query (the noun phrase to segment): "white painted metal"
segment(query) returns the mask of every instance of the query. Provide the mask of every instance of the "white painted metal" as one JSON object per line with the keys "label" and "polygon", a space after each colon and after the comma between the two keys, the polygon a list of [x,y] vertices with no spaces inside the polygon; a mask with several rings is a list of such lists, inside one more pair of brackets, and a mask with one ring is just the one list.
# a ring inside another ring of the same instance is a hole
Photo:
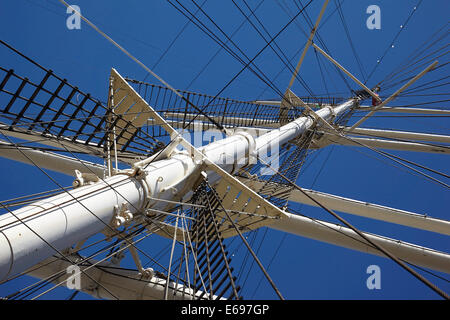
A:
{"label": "white painted metal", "polygon": [[334,64],[360,86],[368,93],[374,98],[378,101],[382,101],[381,100],[377,94],[376,94],[360,81],[352,74],[341,65],[329,55],[314,43],[312,43],[312,46],[320,53],[330,61]]}
{"label": "white painted metal", "polygon": [[[302,188],[307,194],[329,209],[369,218],[398,224],[448,235],[450,235],[450,221],[433,218],[429,216],[367,202],[352,199],[340,196]],[[272,196],[277,197],[277,194],[283,194],[289,189],[289,200],[317,207],[318,205],[301,192],[295,189],[293,190],[280,184],[276,189],[276,192]],[[252,180],[245,178],[240,178],[241,181],[254,188],[260,189],[265,183],[264,181]]]}
{"label": "white painted metal", "polygon": [[[448,115],[450,114],[450,110],[436,109],[421,108],[407,107],[396,107],[392,106],[394,107],[387,107],[377,108],[377,112],[387,112],[402,113],[423,114],[437,114]],[[374,107],[370,106],[360,106],[356,109],[358,110],[365,111],[371,111],[375,109]]]}
{"label": "white painted metal", "polygon": [[[250,101],[250,103],[258,104],[261,105],[276,106],[280,106],[282,102],[279,100],[256,100],[254,101]],[[319,105],[316,103],[306,103],[311,107],[316,107]],[[323,107],[332,106],[330,105],[324,104],[320,106]],[[299,100],[298,102],[300,102]]]}
{"label": "white painted metal", "polygon": [[72,176],[75,176],[75,170],[80,170],[78,171],[93,173],[100,177],[103,177],[105,168],[101,165],[93,163],[88,161],[80,160],[70,157],[47,151],[36,150],[26,147],[18,147],[18,150],[15,146],[0,140],[0,156],[13,160],[22,162],[27,164],[34,165],[54,171]]}
{"label": "white painted metal", "polygon": [[[384,221],[398,224],[447,235],[450,235],[450,221],[438,219],[429,216],[389,207],[371,203],[356,200],[313,190],[303,189],[308,194],[331,210],[335,210],[351,214]],[[293,190],[290,195],[289,200],[315,206],[319,205],[312,201],[303,194],[297,190]]]}
{"label": "white painted metal", "polygon": [[[450,136],[434,134],[415,132],[400,131],[388,130],[375,129],[363,128],[356,128],[351,131],[351,135],[370,136],[385,138],[399,139],[412,140],[425,141],[441,143],[450,143]],[[344,128],[344,132],[350,131],[350,127]]]}
{"label": "white painted metal", "polygon": [[[278,121],[274,121],[266,120],[262,121],[257,119],[251,118],[233,117],[211,116],[210,118],[225,125],[234,125],[238,123],[243,126],[259,126],[272,128],[276,128],[280,126]],[[202,115],[187,113],[166,112],[164,115],[167,119],[167,122],[171,123],[171,119],[181,120],[185,119],[187,122],[194,119],[198,121],[204,121],[209,123],[210,119],[209,121],[204,115]]]}
{"label": "white painted metal", "polygon": [[[354,232],[350,229],[339,225],[292,214],[286,214],[286,218],[280,220],[270,225],[270,228],[312,239],[321,241],[359,251],[376,255],[382,256],[381,252],[373,248]],[[398,258],[420,266],[443,272],[450,273],[450,255],[442,252],[408,243],[368,233],[364,233],[370,240],[382,246]]]}
{"label": "white painted metal", "polygon": [[[416,114],[437,114],[448,115],[450,114],[450,110],[440,109],[423,108],[405,107],[388,107],[376,108],[372,106],[361,105],[355,110],[366,111],[372,111],[376,109],[378,113],[379,112],[407,113]],[[280,106],[282,101],[276,100],[268,100],[266,101],[262,100],[250,101],[253,103],[262,105],[275,106]],[[318,104],[309,103],[308,105],[311,107],[316,107]],[[223,118],[226,122],[227,117]],[[270,125],[264,125],[265,127]],[[274,126],[276,123],[274,121]]]}
{"label": "white painted metal", "polygon": [[[138,178],[120,174],[90,186],[81,187],[66,194],[59,195],[33,204],[0,217],[0,280],[21,271],[55,253],[36,234],[59,249],[63,249],[101,231],[114,215],[113,205],[130,204],[130,210],[135,213],[140,211],[151,195],[162,199],[171,198],[179,185],[185,183],[192,173],[202,165],[198,160],[206,160],[219,168],[228,168],[229,162],[223,163],[224,158],[232,157],[235,161],[231,164],[233,169],[238,168],[237,161],[250,156],[252,152],[258,153],[265,148],[281,145],[298,136],[314,124],[311,118],[303,117],[280,128],[267,133],[255,140],[245,133],[239,133],[201,149],[206,158],[196,159],[196,149],[192,152],[187,144],[183,144],[187,150],[170,156],[168,159],[156,161],[146,166],[144,176]],[[357,237],[352,230],[325,222],[320,223],[311,219],[286,213],[275,226],[277,229],[374,254],[380,253],[367,245],[361,243],[361,239],[352,239],[347,236]],[[390,239],[372,235],[367,236],[377,242],[401,259],[440,271],[450,273],[450,255]],[[327,119],[349,108],[354,102],[350,101],[335,108],[325,108],[318,111],[319,118]],[[104,281],[109,276],[102,274],[97,278],[107,285],[118,286],[118,290],[126,290],[127,286],[119,281],[117,277]],[[108,37],[101,33],[134,60],[159,79],[155,74]],[[310,43],[328,1],[326,0],[319,17],[307,42]],[[378,109],[377,108],[351,128],[352,130]],[[140,297],[144,297],[145,287],[141,287]],[[77,12],[89,24],[99,31],[95,26]],[[295,72],[294,78],[303,59],[304,53]],[[62,270],[66,265],[59,265],[58,270]],[[127,299],[133,293],[126,292]],[[154,203],[154,207],[158,209],[159,203]],[[156,294],[150,292],[149,296],[154,297]],[[390,96],[379,108],[388,102]],[[162,295],[164,285],[160,287]]]}
{"label": "white painted metal", "polygon": [[[353,241],[338,238],[335,231],[325,230],[320,225],[306,218],[298,218],[283,212],[269,203],[264,204],[258,195],[228,174],[246,163],[252,154],[261,154],[267,148],[275,148],[297,137],[314,124],[314,120],[309,117],[302,117],[278,129],[273,130],[255,139],[247,133],[241,132],[198,149],[193,148],[187,141],[181,141],[186,150],[174,153],[164,160],[155,161],[145,166],[145,174],[141,176],[142,180],[120,174],[92,185],[78,188],[66,194],[56,196],[1,216],[0,223],[0,279],[4,279],[24,270],[56,253],[35,234],[37,234],[58,249],[62,250],[103,230],[111,221],[114,215],[114,206],[122,207],[122,203],[127,203],[132,214],[140,211],[145,203],[154,210],[163,209],[168,205],[162,201],[147,201],[150,197],[170,200],[187,184],[192,183],[189,176],[203,165],[204,159],[211,180],[222,178],[244,194],[265,206],[281,213],[280,220],[276,227],[305,236],[361,250]],[[418,258],[413,245],[397,245],[395,253],[416,264],[441,268],[435,261],[435,255],[425,255]],[[353,106],[355,101],[351,100],[334,108],[324,108],[317,111],[317,116],[326,120],[343,112]],[[174,129],[154,112],[153,118],[170,133],[178,135]]]}
{"label": "white painted metal", "polygon": [[[57,253],[41,239],[43,239],[59,250],[64,249],[103,230],[111,221],[114,211],[114,205],[120,205],[124,202],[130,202],[137,208],[143,203],[145,196],[141,184],[123,175],[118,175],[108,179],[107,184],[114,186],[114,190],[107,186],[105,182],[100,182],[96,184],[78,188],[72,191],[43,200],[14,211],[14,213],[0,215],[0,281],[5,279],[14,274],[19,273],[50,256]],[[135,211],[132,206],[129,210]]]}
{"label": "white painted metal", "polygon": [[[118,298],[121,300],[160,300],[164,299],[164,289],[166,285],[166,280],[155,276],[150,278],[146,278],[134,270],[120,268],[108,261],[99,262],[91,258],[89,261],[80,265],[80,270],[84,273],[80,273],[81,291],[99,299],[114,299]],[[34,266],[29,270],[28,275],[41,279],[45,279],[59,273],[61,275],[51,282],[55,284],[63,283],[63,286],[67,284],[68,277],[72,275],[67,273],[67,268],[72,265],[71,263],[55,257],[51,257]],[[169,281],[168,300],[192,300],[195,298],[193,290],[181,284]],[[76,256],[70,256],[74,261],[81,260]],[[195,295],[199,296],[203,293],[199,290]],[[90,268],[91,263],[96,265]],[[202,297],[207,298],[208,294]],[[114,294],[114,298],[110,292]]]}
{"label": "white painted metal", "polygon": [[[141,208],[147,196],[164,199],[172,199],[175,193],[180,190],[191,174],[200,163],[198,157],[187,151],[175,154],[169,159],[153,162],[145,168],[146,175],[144,186],[134,178],[127,178],[122,175],[114,176],[92,186],[81,187],[68,194],[59,195],[1,216],[0,223],[0,280],[22,271],[52,255],[54,251],[35,234],[36,233],[59,250],[63,249],[105,229],[105,224],[109,224],[114,214],[114,204],[120,207],[123,202],[129,203],[131,212],[137,212],[136,208]],[[295,121],[258,138],[255,146],[250,135],[241,133],[213,143],[199,150],[209,161],[231,171],[246,164],[240,160],[247,157],[254,149],[257,153],[267,147],[276,147],[303,133],[313,122],[310,118],[302,117]],[[338,114],[353,106],[353,99],[333,109],[326,108],[319,110],[320,116],[326,119],[334,113]],[[167,205],[162,202],[150,201],[149,205],[156,209],[163,209]],[[225,171],[220,173],[217,166],[215,172],[224,177]],[[114,190],[107,185],[114,185]],[[16,216],[24,222],[17,221]],[[117,181],[122,181],[116,186]],[[229,164],[230,159],[234,160]]]}
{"label": "white painted metal", "polygon": [[[304,132],[308,128],[312,125],[314,121],[308,117],[301,117],[296,120],[278,129],[275,129],[263,135],[256,140],[256,150],[262,150],[265,148],[276,147],[275,143],[280,146],[286,143],[290,140]],[[334,108],[328,107],[320,109],[316,113],[317,115],[325,120],[329,120],[333,116],[339,115],[340,114],[355,104],[355,100],[350,100]]]}
{"label": "white painted metal", "polygon": [[[312,239],[374,255],[383,256],[381,252],[373,248],[350,229],[341,225],[284,212],[283,218],[276,220],[272,223],[267,225],[268,228]],[[310,195],[331,209],[367,217],[401,224],[441,233],[448,234],[450,222],[426,217],[405,211],[371,204],[366,204],[358,201],[306,190]],[[363,232],[369,239],[381,245],[396,256],[416,265],[444,272],[450,273],[450,255],[443,252],[390,238]],[[162,236],[169,238],[175,231],[174,226],[168,226],[166,234],[158,233]],[[297,201],[310,205],[314,205],[307,200],[301,199],[294,193],[291,198]],[[181,239],[182,231],[178,227],[177,234],[177,239]],[[400,217],[395,217],[396,213]]]}
{"label": "white painted metal", "polygon": [[74,143],[70,140],[66,138],[62,137],[58,138],[58,137],[48,133],[44,135],[40,132],[34,130],[32,134],[21,128],[17,128],[13,131],[8,131],[9,125],[0,122],[0,131],[2,135],[13,137],[26,140],[32,142],[40,143],[41,144],[63,149],[62,145],[72,152],[87,152],[94,155],[101,155],[104,153],[97,146],[91,143],[87,144],[83,141],[78,139],[76,140],[79,144]]}
{"label": "white painted metal", "polygon": [[450,147],[430,145],[424,143],[408,142],[386,140],[380,139],[366,138],[356,137],[352,137],[351,140],[335,135],[325,134],[322,141],[317,144],[318,147],[322,147],[327,145],[331,143],[340,145],[361,147],[362,145],[358,144],[358,142],[364,145],[375,148],[387,149],[396,150],[406,151],[423,152],[431,153],[450,154]]}
{"label": "white painted metal", "polygon": [[[306,193],[329,209],[369,218],[398,224],[415,228],[448,235],[450,235],[450,221],[438,219],[425,215],[371,203],[361,201],[322,192],[307,189],[303,189]],[[317,207],[318,205],[298,190],[294,189],[289,193],[289,200]],[[280,185],[273,196],[277,197],[277,193],[282,193],[287,190],[285,186]],[[262,186],[264,182],[254,181],[251,184],[257,188]]]}
{"label": "white painted metal", "polygon": [[[244,131],[249,133],[255,136],[259,136],[266,133],[271,130],[269,127],[274,128],[280,126],[270,126],[258,128],[259,127],[232,127],[228,125],[224,125],[228,132],[231,136],[239,131]],[[186,129],[191,130],[198,130],[199,128],[203,128],[203,123],[198,121],[193,121],[185,128],[184,128],[185,124],[181,121],[167,121],[172,127],[182,129],[182,128]],[[208,128],[207,130],[208,134],[214,134],[214,136],[219,136],[222,132],[215,128]]]}
{"label": "white painted metal", "polygon": [[[9,126],[0,122],[0,138],[5,136],[22,139],[27,141],[57,148],[73,152],[87,153],[94,156],[103,157],[103,149],[92,143],[87,143],[81,139],[76,139],[76,143],[69,139],[64,137],[58,137],[47,133],[44,136],[41,132],[35,131],[32,133],[26,131],[20,128],[15,128],[15,131],[8,131]],[[119,160],[125,163],[132,163],[136,160],[132,158],[136,155],[124,152],[118,152]]]}

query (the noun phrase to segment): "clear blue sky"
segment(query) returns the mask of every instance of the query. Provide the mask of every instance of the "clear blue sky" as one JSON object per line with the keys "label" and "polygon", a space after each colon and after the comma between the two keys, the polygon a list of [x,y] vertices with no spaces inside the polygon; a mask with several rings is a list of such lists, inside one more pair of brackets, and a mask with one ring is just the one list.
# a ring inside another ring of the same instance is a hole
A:
{"label": "clear blue sky", "polygon": [[[437,299],[437,295],[392,261],[292,235],[285,237],[279,250],[277,248],[284,235],[270,229],[265,236],[259,255],[265,266],[277,254],[268,271],[287,299]],[[0,38],[98,99],[106,101],[110,67],[116,68],[122,75],[142,80],[147,73],[83,22],[79,31],[66,28],[67,11],[57,0],[0,0]],[[319,154],[297,182],[301,186],[314,189],[347,197],[447,219],[450,205],[448,189],[387,164],[369,150],[329,146]],[[82,14],[148,66],[152,67],[188,20],[166,1],[70,1],[80,7]],[[356,50],[366,73],[373,69],[419,0],[380,1],[376,0],[345,0],[341,6]],[[191,23],[154,70],[175,88],[188,89],[188,85],[218,48],[217,44]],[[401,63],[410,53],[448,21],[449,1],[433,0],[422,2],[368,83],[372,87]],[[0,188],[1,199],[6,199],[57,187],[35,168],[0,158],[0,173],[4,180]],[[343,215],[360,229],[449,252],[450,244],[447,237],[380,222]],[[337,13],[325,20],[336,8],[335,1],[330,1],[319,32],[333,56],[357,76],[362,77]],[[223,50],[199,78],[190,86],[189,90],[215,95],[243,66]],[[448,118],[432,119],[411,118],[405,119],[373,118],[364,126],[450,134]],[[204,5],[205,12],[230,36],[244,18],[231,1],[208,1]],[[221,96],[245,100],[256,99],[263,91],[266,85],[247,70]],[[275,1],[265,0],[255,13],[273,37],[290,19]],[[326,95],[314,53],[310,50],[301,69],[301,75],[315,95]],[[266,44],[248,23],[232,39],[247,56],[252,57]],[[276,41],[290,59],[304,45],[306,38],[295,24],[291,24]],[[277,299],[266,281],[253,293],[262,275],[255,265],[243,292],[244,298]],[[449,156],[433,154],[416,154],[405,152],[392,152],[398,155],[448,173]],[[254,62],[272,79],[284,66],[269,47]],[[322,59],[331,76],[325,74],[328,91],[347,98],[350,94],[344,82],[333,73],[330,65]],[[2,47],[0,53],[2,67],[15,69],[18,74],[32,78],[25,64],[21,64]],[[381,8],[381,30],[369,30],[366,26],[366,8],[374,3]],[[366,286],[366,267],[377,264],[381,269],[381,290],[368,290]],[[29,277],[0,286],[0,296],[35,281]],[[303,214],[335,222],[322,210],[304,206],[299,209]],[[285,69],[274,82],[281,91],[285,90],[291,75]],[[391,105],[425,102],[436,97],[411,97],[400,99]],[[158,246],[167,246],[167,240],[156,239],[145,242],[144,247],[153,253]],[[307,11],[314,22],[318,14],[323,1],[312,1]],[[65,299],[71,292],[62,287],[43,298]],[[427,76],[416,85],[448,75],[448,67]],[[445,291],[450,291],[450,283],[425,275]],[[297,82],[292,89],[299,96],[309,95]],[[71,184],[72,178],[52,173],[64,185]],[[277,94],[268,88],[261,97],[276,100]],[[304,29],[309,30],[302,15],[296,20]],[[447,92],[445,86],[428,92],[443,94]],[[426,107],[448,108],[447,102]],[[256,248],[264,234],[263,230],[257,234]],[[194,11],[192,1],[180,1]],[[280,1],[295,9],[294,1]],[[246,1],[253,8],[261,1]],[[384,95],[394,92],[395,87],[380,93]],[[158,81],[149,76],[146,81],[153,83]],[[291,63],[296,64],[299,57],[298,53]],[[244,1],[235,1],[244,9]],[[449,57],[443,56],[440,61],[445,63]],[[358,87],[348,80],[354,90]],[[80,294],[77,298],[89,298]]]}

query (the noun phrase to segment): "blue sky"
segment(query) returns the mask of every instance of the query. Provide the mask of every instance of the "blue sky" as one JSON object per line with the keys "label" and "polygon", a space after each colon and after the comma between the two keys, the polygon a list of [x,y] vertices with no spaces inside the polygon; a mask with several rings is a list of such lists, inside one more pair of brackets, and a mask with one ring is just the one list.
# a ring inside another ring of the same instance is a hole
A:
{"label": "blue sky", "polygon": [[[289,299],[437,299],[437,295],[391,261],[304,238],[268,230],[259,254],[265,265],[276,255],[268,271],[284,296]],[[98,99],[106,101],[110,67],[116,68],[122,75],[143,80],[147,73],[83,22],[79,31],[66,28],[66,9],[57,0],[0,0],[0,38]],[[378,156],[369,150],[329,146],[308,159],[313,162],[297,181],[300,186],[441,218],[448,219],[449,198],[447,189],[380,161]],[[114,1],[70,1],[80,7],[85,16],[149,67],[153,68],[158,59],[188,20],[166,1]],[[223,50],[189,88],[188,85],[219,47],[191,23],[154,70],[173,87],[214,95],[243,67]],[[347,0],[341,5],[357,52],[367,73],[373,68],[419,1],[415,0],[385,1]],[[401,63],[410,53],[447,22],[449,7],[448,1],[433,0],[422,2],[367,84],[373,86]],[[35,168],[0,158],[0,171],[5,180],[0,189],[3,199],[56,188],[54,184]],[[376,233],[448,252],[450,248],[448,237],[347,215],[342,215],[362,230]],[[336,7],[331,0],[319,31],[333,57],[358,77],[362,77],[337,13],[326,20]],[[393,119],[380,117],[368,120],[364,126],[450,134],[447,118],[430,119],[412,118]],[[275,99],[279,97],[249,71],[244,71],[221,96],[250,101],[256,97]],[[231,1],[209,1],[202,7],[229,36],[244,19]],[[276,34],[290,19],[275,1],[264,0],[256,13],[271,35]],[[295,66],[300,56],[294,54],[305,45],[306,38],[294,23],[276,41]],[[326,89],[321,78],[314,52],[310,49],[302,66],[300,73],[315,95],[326,95]],[[247,22],[232,39],[248,57],[252,57],[266,44]],[[244,297],[258,299],[277,299],[267,282],[263,281],[254,294],[261,275],[255,266],[247,281],[248,291],[243,292]],[[391,152],[443,172],[448,172],[448,156],[435,154],[416,154],[408,152]],[[283,65],[269,47],[254,62],[271,80],[282,69]],[[325,78],[329,92],[341,97],[350,97],[350,92],[340,77],[336,76],[328,62],[322,59],[329,71]],[[1,47],[0,54],[2,67],[15,69],[18,74],[32,78],[27,67]],[[381,267],[381,290],[368,290],[366,286],[366,267],[374,264]],[[366,8],[374,3],[381,8],[381,30],[369,30],[366,26]],[[29,277],[0,286],[0,296],[33,281]],[[335,222],[322,210],[304,206],[299,209],[303,214]],[[283,92],[292,75],[285,69],[273,83]],[[448,75],[446,67],[424,77],[417,85]],[[323,1],[312,1],[307,11],[314,22],[318,14]],[[398,100],[391,105],[426,102],[429,97],[411,97]],[[142,245],[151,252],[155,247],[167,245],[167,240],[153,239]],[[61,299],[71,294],[67,289],[61,288],[43,297]],[[449,283],[428,275],[429,279],[448,292],[450,287]],[[299,97],[309,94],[296,82],[292,89]],[[64,185],[71,184],[72,178],[52,173]],[[302,15],[296,20],[304,29],[309,30]],[[263,238],[263,229],[255,240],[256,247]],[[192,1],[181,2],[195,12]],[[444,103],[427,106],[438,108],[449,108]],[[294,1],[280,1],[295,9]],[[429,92],[445,93],[445,86]],[[384,96],[393,92],[397,87],[381,92]],[[252,8],[261,1],[247,1]],[[158,81],[149,76],[146,81],[154,84]],[[237,1],[240,7],[245,8],[244,2]],[[348,80],[353,90],[358,87]],[[440,62],[447,62],[444,55]]]}

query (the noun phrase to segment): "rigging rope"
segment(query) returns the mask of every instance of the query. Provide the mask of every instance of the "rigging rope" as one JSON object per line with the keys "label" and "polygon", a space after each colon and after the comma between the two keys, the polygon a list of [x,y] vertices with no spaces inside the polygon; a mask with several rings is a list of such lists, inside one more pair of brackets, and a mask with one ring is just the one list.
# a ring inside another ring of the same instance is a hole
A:
{"label": "rigging rope", "polygon": [[[187,28],[192,20],[193,19],[189,19],[184,25],[175,37],[170,43],[163,53],[159,56],[158,60],[153,64],[152,69],[155,70],[156,68],[169,51],[173,46],[178,39],[184,32]],[[149,74],[150,73],[147,73],[142,81],[144,82],[147,78]],[[206,4],[207,0],[204,0],[200,7],[202,7]],[[195,15],[198,13],[199,9],[193,14]]]}
{"label": "rigging rope", "polygon": [[259,160],[264,163],[267,167],[271,167],[273,171],[277,172],[281,176],[290,184],[299,191],[310,200],[326,211],[353,231],[360,237],[366,241],[385,255],[390,258],[395,262],[414,276],[446,300],[450,300],[450,297],[443,291],[408,266],[402,261],[385,249],[384,247],[377,244],[348,222],[333,211],[329,209],[311,196],[295,183],[290,180],[282,174],[258,157]]}
{"label": "rigging rope", "polygon": [[394,44],[397,39],[400,35],[401,33],[406,27],[408,23],[414,14],[417,10],[418,6],[419,7],[423,0],[419,0],[418,2],[409,15],[406,20],[401,26],[399,31],[398,31],[389,45],[385,50],[383,54],[380,59],[377,60],[377,62],[369,74],[364,84],[366,84],[370,79],[378,67],[382,62],[386,55],[389,51],[390,49],[394,48]]}

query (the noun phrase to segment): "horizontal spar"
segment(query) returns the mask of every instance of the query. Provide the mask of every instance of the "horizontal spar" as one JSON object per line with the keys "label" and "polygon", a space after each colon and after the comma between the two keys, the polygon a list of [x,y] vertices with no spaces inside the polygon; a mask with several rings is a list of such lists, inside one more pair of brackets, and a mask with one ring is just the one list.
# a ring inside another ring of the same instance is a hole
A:
{"label": "horizontal spar", "polygon": [[[205,170],[210,173],[209,180],[219,177],[229,186],[239,190],[255,204],[275,215],[280,216],[283,212],[235,179],[229,172],[233,172],[250,161],[251,157],[262,154],[265,150],[286,143],[304,132],[315,123],[308,117],[300,117],[294,121],[278,129],[273,130],[255,139],[248,133],[240,132],[197,149],[185,139],[153,109],[116,73],[114,78],[121,81],[121,87],[131,96],[144,104],[154,120],[170,134],[175,144],[181,144],[186,150],[174,150],[163,159],[152,161],[145,161],[140,169],[126,170],[91,185],[87,184],[68,192],[36,202],[2,215],[0,219],[0,280],[7,279],[46,259],[59,250],[63,250],[100,232],[107,231],[108,234],[123,223],[124,215],[130,219],[148,209],[162,210],[168,206],[166,202],[149,200],[149,198],[172,200],[182,199],[190,190],[199,177],[200,170]],[[325,108],[317,112],[321,118],[327,119],[344,112],[354,106],[355,100],[350,100],[334,108]]]}
{"label": "horizontal spar", "polygon": [[[354,110],[359,111],[372,111],[376,109],[378,113],[379,112],[403,113],[414,114],[427,114],[446,115],[450,115],[450,110],[442,109],[421,108],[407,107],[398,107],[394,106],[390,107],[384,107],[377,109],[371,106],[360,106]],[[276,106],[281,106],[281,102],[282,101],[277,100],[266,101],[250,101],[253,103],[261,105]],[[311,107],[317,107],[317,103],[307,103]],[[322,105],[323,107],[328,105]]]}
{"label": "horizontal spar", "polygon": [[20,147],[0,140],[0,157],[2,157],[28,164],[33,165],[71,176],[75,176],[75,169],[84,172],[93,173],[100,177],[103,177],[105,169],[102,165],[66,156],[51,152],[38,150],[28,147]]}
{"label": "horizontal spar", "polygon": [[[343,226],[302,216],[286,213],[286,216],[267,227],[289,233],[320,241],[362,252],[380,256],[384,256],[382,252],[374,248],[359,236],[352,230]],[[400,259],[412,264],[442,272],[450,273],[450,255],[446,253],[413,244],[368,233],[364,233],[370,240],[381,246]]]}
{"label": "horizontal spar", "polygon": [[43,132],[35,131],[29,132],[22,128],[16,128],[12,131],[8,130],[9,126],[0,122],[0,130],[1,134],[7,136],[21,139],[57,148],[63,149],[63,146],[69,150],[73,152],[89,153],[89,154],[101,156],[103,155],[103,151],[94,144],[92,143],[86,144],[86,142],[82,140],[78,139],[74,140],[79,143],[75,143],[69,139],[64,137],[58,137],[54,135],[50,134],[44,134]]}
{"label": "horizontal spar", "polygon": [[[353,135],[378,137],[382,138],[399,139],[412,140],[433,142],[438,143],[450,143],[450,136],[446,135],[434,134],[418,132],[399,131],[391,130],[374,129],[364,128],[354,128],[351,133]],[[344,128],[344,132],[350,131],[348,127]]]}
{"label": "horizontal spar", "polygon": [[[351,139],[344,138],[339,136],[326,134],[324,141],[325,143],[323,146],[330,144],[361,147],[366,146],[376,148],[405,151],[422,152],[433,153],[450,154],[450,147],[435,145],[428,144],[417,142],[409,142],[397,141],[378,139],[369,138],[351,137]],[[323,145],[317,145],[320,147]]]}
{"label": "horizontal spar", "polygon": [[[270,128],[276,128],[280,127],[279,121],[264,119],[258,119],[253,117],[243,118],[245,117],[225,116],[211,116],[209,117],[220,123],[223,125],[237,126],[260,126]],[[198,121],[204,121],[211,125],[209,120],[206,116],[199,114],[186,113],[170,112],[165,112],[164,115],[169,122],[173,119],[178,120],[191,121],[194,119]]]}
{"label": "horizontal spar", "polygon": [[[160,300],[164,299],[164,292],[166,285],[166,280],[153,275],[146,278],[136,270],[121,268],[108,261],[99,262],[90,258],[89,261],[80,264],[79,267],[84,273],[80,273],[80,291],[100,299],[105,299],[109,300],[117,298],[121,300]],[[50,282],[66,286],[68,282],[73,281],[75,275],[67,272],[69,267],[73,268],[73,264],[69,262],[55,257],[51,257],[32,267],[27,274],[33,277],[41,279],[46,279],[59,273],[61,275]],[[196,291],[181,284],[170,281],[168,293],[171,300],[192,300],[201,295],[202,291]],[[70,257],[75,261],[80,260],[79,256],[74,255]],[[207,299],[207,294],[203,296]],[[110,294],[113,293],[115,297]]]}
{"label": "horizontal spar", "polygon": [[[73,141],[67,137],[59,137],[48,133],[44,134],[43,132],[35,131],[30,132],[20,128],[16,128],[12,131],[8,130],[9,126],[0,122],[0,136],[8,140],[8,137],[16,138],[25,140],[31,143],[35,143],[60,149],[62,151],[69,151],[75,153],[85,153],[102,158],[104,157],[103,145],[101,147],[91,142],[87,143],[86,141],[80,139],[76,139]],[[118,157],[121,162],[128,163],[133,163],[135,155],[127,152],[118,152]]]}
{"label": "horizontal spar", "polygon": [[[426,215],[420,214],[398,209],[339,196],[313,190],[303,189],[307,194],[330,209],[346,213],[383,221],[402,225],[419,229],[438,233],[446,235],[450,235],[450,221],[433,218]],[[276,191],[272,196],[277,197],[278,194],[282,195],[289,191],[289,200],[295,202],[313,206],[319,206],[301,192],[284,185],[278,184]],[[266,182],[254,180],[251,183],[254,188],[261,189]],[[239,178],[243,181],[249,181],[245,178]]]}
{"label": "horizontal spar", "polygon": [[[400,113],[421,114],[431,114],[450,115],[450,110],[438,109],[421,108],[405,107],[397,107],[393,106],[391,107],[383,107],[379,109],[377,109],[377,112],[387,112]],[[359,111],[372,111],[376,108],[369,106],[361,106],[355,110]]]}

